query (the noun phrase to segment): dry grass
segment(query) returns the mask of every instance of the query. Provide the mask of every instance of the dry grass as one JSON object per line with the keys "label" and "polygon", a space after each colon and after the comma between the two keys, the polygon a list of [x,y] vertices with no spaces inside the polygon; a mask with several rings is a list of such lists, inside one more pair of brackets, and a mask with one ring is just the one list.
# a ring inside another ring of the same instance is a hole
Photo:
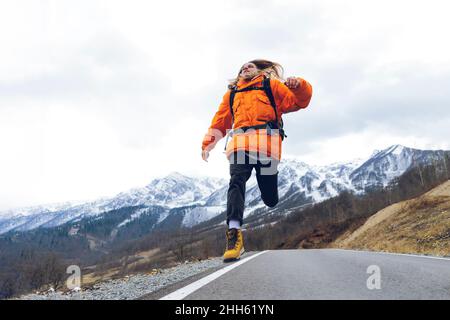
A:
{"label": "dry grass", "polygon": [[82,285],[85,286],[90,286],[98,282],[101,282],[112,279],[119,271],[119,269],[112,269],[100,275],[93,273],[82,275]]}
{"label": "dry grass", "polygon": [[450,256],[450,182],[447,182],[424,195],[420,197],[393,205],[382,210],[372,217],[361,227],[350,235],[347,234],[335,241],[334,247],[404,253],[410,253],[427,254],[441,256]]}

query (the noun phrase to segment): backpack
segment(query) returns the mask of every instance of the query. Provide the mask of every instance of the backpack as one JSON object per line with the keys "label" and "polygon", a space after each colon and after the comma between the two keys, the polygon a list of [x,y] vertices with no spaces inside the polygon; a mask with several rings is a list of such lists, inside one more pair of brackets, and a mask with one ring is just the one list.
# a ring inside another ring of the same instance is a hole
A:
{"label": "backpack", "polygon": [[243,127],[238,129],[245,131],[249,129],[262,129],[266,128],[268,133],[271,134],[271,129],[278,129],[282,140],[287,136],[283,128],[283,121],[281,117],[279,122],[278,120],[278,114],[276,105],[275,101],[270,84],[270,78],[265,77],[263,81],[263,87],[258,87],[254,86],[241,89],[237,90],[238,89],[231,89],[230,98],[230,110],[232,117],[232,123],[234,123],[234,117],[233,106],[234,98],[236,93],[254,90],[263,90],[268,98],[273,109],[275,113],[276,119],[272,121],[268,121],[267,123],[259,125]]}

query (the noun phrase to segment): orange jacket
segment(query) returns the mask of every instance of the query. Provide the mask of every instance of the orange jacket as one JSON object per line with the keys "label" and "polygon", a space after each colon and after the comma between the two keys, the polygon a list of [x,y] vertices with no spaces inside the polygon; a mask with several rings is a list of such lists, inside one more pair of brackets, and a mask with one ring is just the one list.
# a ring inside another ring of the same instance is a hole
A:
{"label": "orange jacket", "polygon": [[[259,152],[265,152],[267,155],[277,159],[281,159],[281,136],[277,134],[268,136],[265,129],[253,130],[239,133],[239,128],[243,127],[259,125],[275,119],[275,113],[268,98],[263,90],[255,90],[236,93],[233,104],[234,122],[234,126],[232,123],[232,116],[230,110],[230,89],[225,94],[217,112],[214,116],[208,131],[203,140],[202,145],[203,150],[212,150],[220,139],[226,135],[228,130],[232,128],[238,132],[233,134],[232,139],[228,144],[226,148],[226,153],[228,158],[233,152],[240,150]],[[270,84],[276,102],[278,117],[280,118],[282,114],[297,111],[308,106],[312,95],[312,86],[305,79],[299,78],[300,84],[296,89],[290,89],[277,79],[271,79]],[[249,81],[242,80],[241,78],[237,84],[237,89],[242,89],[251,86],[262,86],[264,75],[260,75]]]}

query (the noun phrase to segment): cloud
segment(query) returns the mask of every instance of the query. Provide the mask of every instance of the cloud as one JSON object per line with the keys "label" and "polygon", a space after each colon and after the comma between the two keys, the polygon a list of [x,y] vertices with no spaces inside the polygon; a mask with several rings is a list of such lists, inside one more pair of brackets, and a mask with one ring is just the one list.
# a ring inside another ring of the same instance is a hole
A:
{"label": "cloud", "polygon": [[109,195],[148,183],[152,177],[176,170],[196,175],[228,176],[228,165],[222,153],[223,143],[219,143],[208,164],[200,160],[200,142],[226,90],[227,79],[233,78],[243,63],[253,58],[266,58],[282,63],[288,76],[302,76],[313,84],[314,93],[310,108],[284,116],[288,137],[283,146],[285,154],[299,156],[313,163],[349,159],[395,143],[403,143],[413,147],[448,147],[450,122],[448,89],[450,82],[450,45],[445,41],[449,23],[446,16],[449,5],[442,1],[433,1],[425,7],[418,1],[379,1],[375,3],[352,1],[250,1],[245,3],[234,1],[201,1],[152,4],[146,1],[135,1],[125,4],[121,1],[78,1],[5,2],[0,5],[0,145],[4,157],[0,158],[1,194],[0,207],[6,207]]}
{"label": "cloud", "polygon": [[[286,128],[292,136],[302,138],[298,144],[314,144],[317,140],[332,139],[352,133],[357,133],[367,130],[389,132],[394,136],[410,135],[437,141],[445,141],[445,137],[450,135],[450,115],[450,111],[446,106],[450,104],[450,97],[446,92],[450,82],[450,74],[436,74],[428,70],[426,66],[416,64],[412,69],[410,65],[391,71],[387,68],[361,75],[358,82],[341,81],[347,84],[347,90],[342,89],[342,93],[331,100],[323,99],[319,89],[315,89],[315,95],[309,108],[292,115],[292,121],[287,120]],[[323,81],[321,89],[327,90],[327,82]],[[330,78],[335,78],[331,73]]]}

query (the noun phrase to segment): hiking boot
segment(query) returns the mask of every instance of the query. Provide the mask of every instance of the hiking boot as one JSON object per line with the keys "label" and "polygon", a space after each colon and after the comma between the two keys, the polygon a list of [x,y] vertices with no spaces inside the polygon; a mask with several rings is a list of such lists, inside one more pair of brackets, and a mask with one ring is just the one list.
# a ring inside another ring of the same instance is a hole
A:
{"label": "hiking boot", "polygon": [[232,228],[232,229],[227,230],[226,234],[227,240],[227,245],[226,250],[223,256],[223,261],[225,262],[229,262],[237,260],[240,258],[241,254],[243,254],[245,250],[244,251],[243,238],[242,232],[240,229],[236,229]]}

